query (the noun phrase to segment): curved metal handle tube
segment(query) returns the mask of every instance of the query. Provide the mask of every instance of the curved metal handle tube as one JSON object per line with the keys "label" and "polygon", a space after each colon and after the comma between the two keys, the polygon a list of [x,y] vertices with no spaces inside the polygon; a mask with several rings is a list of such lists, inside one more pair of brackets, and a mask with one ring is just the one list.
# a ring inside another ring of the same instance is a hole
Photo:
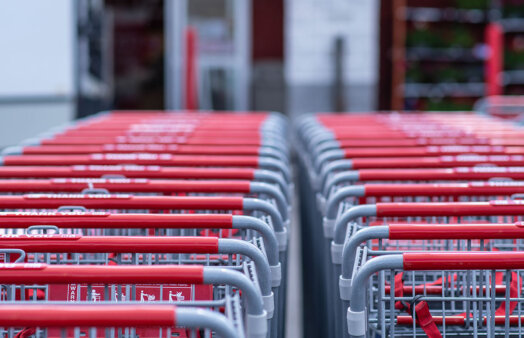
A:
{"label": "curved metal handle tube", "polygon": [[325,142],[317,146],[313,149],[313,156],[316,157],[321,153],[332,150],[341,149],[341,145],[339,141],[335,140],[331,141]]}
{"label": "curved metal handle tube", "polygon": [[328,198],[326,206],[326,217],[329,219],[335,219],[337,215],[339,205],[345,198],[350,197],[361,197],[365,196],[365,188],[363,185],[344,187],[335,192],[333,195]]}
{"label": "curved metal handle tube", "polygon": [[258,154],[259,156],[268,157],[274,158],[281,161],[285,163],[289,163],[289,159],[285,152],[281,152],[281,151],[272,147],[268,147],[264,146],[265,147],[260,147],[259,150]]}
{"label": "curved metal handle tube", "polygon": [[257,169],[259,170],[255,170],[253,175],[254,179],[262,181],[274,183],[278,185],[281,191],[285,194],[288,201],[290,200],[290,196],[287,194],[289,182],[280,174],[272,171]]}
{"label": "curved metal handle tube", "polygon": [[403,255],[389,255],[387,256],[382,256],[376,257],[366,262],[358,271],[353,280],[352,286],[351,309],[356,312],[363,311],[365,310],[367,293],[363,292],[366,288],[370,278],[373,274],[382,270],[395,269],[403,269]]}
{"label": "curved metal handle tube", "polygon": [[336,160],[340,160],[345,158],[345,154],[343,150],[337,149],[338,150],[333,150],[327,151],[318,155],[319,156],[314,159],[314,167],[317,172],[320,172],[321,170],[327,163],[332,162]]}
{"label": "curved metal handle tube", "polygon": [[291,181],[291,175],[289,167],[284,162],[271,158],[259,157],[258,163],[260,168],[263,169],[271,170],[279,172],[283,175],[285,179],[289,182]]}
{"label": "curved metal handle tube", "polygon": [[325,187],[328,178],[332,172],[345,170],[349,170],[353,169],[353,163],[352,161],[347,159],[342,159],[344,160],[336,160],[325,165],[322,169],[319,175],[319,190],[321,187]]}
{"label": "curved metal handle tube", "polygon": [[278,264],[279,260],[279,244],[275,234],[269,225],[257,218],[248,216],[238,216],[234,215],[232,219],[233,228],[240,229],[251,229],[260,233],[264,241],[264,246],[265,246],[268,259],[270,265],[274,265]]}
{"label": "curved metal handle tube", "polygon": [[207,284],[224,284],[231,285],[241,290],[243,295],[247,297],[247,313],[253,315],[261,315],[265,313],[262,295],[259,289],[241,272],[225,268],[211,267],[204,267],[203,272],[203,281]]}
{"label": "curved metal handle tube", "polygon": [[368,240],[382,238],[389,238],[389,226],[375,226],[360,230],[350,237],[348,241],[345,242],[342,255],[342,277],[346,279],[351,279],[356,255],[356,251],[360,244]]}
{"label": "curved metal handle tube", "polygon": [[274,198],[280,211],[285,220],[287,216],[283,211],[284,209],[287,213],[287,207],[290,203],[291,199],[288,198],[286,193],[290,190],[286,188],[285,192],[281,190],[281,188],[275,186],[270,184],[257,182],[250,182],[250,192],[258,194],[266,194]]}
{"label": "curved metal handle tube", "polygon": [[219,253],[228,254],[240,254],[250,258],[254,262],[259,278],[260,289],[263,295],[266,296],[271,294],[271,272],[269,264],[263,253],[253,244],[242,240],[226,239],[218,239],[218,249]]}
{"label": "curved metal handle tube", "polygon": [[205,309],[184,307],[178,307],[176,311],[176,319],[177,325],[184,327],[195,329],[198,328],[208,328],[215,332],[221,337],[241,338],[238,333],[230,321],[227,320],[224,316],[217,312]]}
{"label": "curved metal handle tube", "polygon": [[275,206],[266,201],[260,199],[250,198],[243,198],[243,210],[248,211],[260,211],[270,216],[272,220],[274,228],[276,232],[280,232],[284,231],[284,223],[283,218],[285,217],[287,221],[287,206],[285,212],[285,216],[275,208]]}
{"label": "curved metal handle tube", "polygon": [[376,205],[370,205],[362,205],[353,207],[348,210],[338,217],[335,223],[334,238],[334,242],[337,244],[343,244],[345,239],[346,227],[347,223],[355,220],[360,217],[376,216],[377,212],[377,208]]}
{"label": "curved metal handle tube", "polygon": [[359,171],[355,170],[353,171],[348,171],[337,173],[331,177],[327,179],[325,183],[322,187],[322,191],[325,197],[329,197],[329,194],[331,190],[331,188],[342,183],[346,182],[350,183],[351,182],[355,182],[359,180]]}

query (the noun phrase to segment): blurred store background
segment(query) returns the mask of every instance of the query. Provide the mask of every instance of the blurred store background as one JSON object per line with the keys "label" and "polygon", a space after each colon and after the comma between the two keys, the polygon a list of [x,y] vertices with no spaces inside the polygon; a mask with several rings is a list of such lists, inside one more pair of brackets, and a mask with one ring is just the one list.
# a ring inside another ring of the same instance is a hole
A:
{"label": "blurred store background", "polygon": [[262,1],[238,0],[92,0],[39,2],[20,0],[0,2],[0,42],[4,49],[0,56],[0,116],[4,122],[0,128],[0,146],[14,143],[58,123],[106,109],[153,109],[276,110],[291,115],[315,111],[361,111],[383,109],[471,110],[476,101],[487,94],[524,94],[524,0],[266,0]]}

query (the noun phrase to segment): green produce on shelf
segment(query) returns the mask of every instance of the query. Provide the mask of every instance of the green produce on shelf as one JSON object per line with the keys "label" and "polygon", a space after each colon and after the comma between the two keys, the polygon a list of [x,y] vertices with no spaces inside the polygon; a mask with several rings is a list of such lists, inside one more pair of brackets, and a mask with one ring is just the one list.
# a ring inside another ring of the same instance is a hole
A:
{"label": "green produce on shelf", "polygon": [[435,72],[435,78],[436,82],[459,82],[466,81],[465,75],[462,69],[458,69],[453,67],[448,67],[441,69],[437,72]]}
{"label": "green produce on shelf", "polygon": [[428,29],[424,28],[422,29],[415,29],[408,32],[406,39],[406,43],[408,47],[422,47],[441,48],[446,45],[445,41],[439,33],[433,30]]}
{"label": "green produce on shelf", "polygon": [[524,18],[524,2],[522,1],[513,1],[512,3],[508,3],[504,5],[502,12],[503,12],[503,17],[508,18]]}
{"label": "green produce on shelf", "polygon": [[504,57],[504,68],[508,70],[520,70],[524,69],[524,51],[519,51],[505,50]]}
{"label": "green produce on shelf", "polygon": [[409,63],[406,71],[405,78],[405,83],[441,83],[445,82],[454,83],[468,83],[483,82],[483,65],[477,65],[474,66],[449,63],[449,64],[438,65],[429,63],[423,66],[419,63]]}
{"label": "green produce on shelf", "polygon": [[440,100],[428,100],[426,103],[426,110],[437,111],[454,111],[471,110],[473,105],[474,104],[470,104],[461,102],[456,102],[452,100],[446,99]]}
{"label": "green produce on shelf", "polygon": [[476,9],[485,10],[489,9],[491,0],[456,0],[456,7],[460,9]]}
{"label": "green produce on shelf", "polygon": [[466,27],[458,25],[450,29],[420,28],[416,28],[407,32],[406,43],[407,47],[451,48],[472,48],[475,46],[476,42],[475,38],[470,30]]}
{"label": "green produce on shelf", "polygon": [[483,81],[483,68],[478,66],[470,66],[466,67],[458,65],[454,65],[453,67],[448,67],[443,69],[436,72],[437,76],[437,82],[455,82],[464,83],[479,82]]}
{"label": "green produce on shelf", "polygon": [[423,71],[421,69],[418,64],[411,64],[406,71],[405,76],[405,81],[408,83],[418,83],[425,82],[428,80],[425,75]]}
{"label": "green produce on shelf", "polygon": [[471,31],[463,26],[457,26],[452,30],[451,37],[451,38],[449,42],[451,46],[455,47],[468,48],[473,48],[475,45],[475,39],[472,34]]}

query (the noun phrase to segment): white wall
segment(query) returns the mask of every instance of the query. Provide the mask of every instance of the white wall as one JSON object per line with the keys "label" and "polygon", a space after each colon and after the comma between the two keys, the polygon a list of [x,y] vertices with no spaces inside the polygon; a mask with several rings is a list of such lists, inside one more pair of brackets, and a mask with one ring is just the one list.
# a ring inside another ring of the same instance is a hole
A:
{"label": "white wall", "polygon": [[4,103],[0,104],[0,149],[11,145],[15,145],[26,139],[34,137],[41,133],[48,131],[49,129],[63,124],[72,119],[72,113],[74,110],[73,104],[69,102],[29,102],[25,103]]}
{"label": "white wall", "polygon": [[72,96],[74,91],[73,72],[73,1],[67,0],[39,1],[29,0],[18,0],[14,1],[0,1],[0,45],[2,49],[0,56],[0,97],[41,96]]}
{"label": "white wall", "polygon": [[[337,36],[342,36],[345,40],[344,80],[347,87],[368,88],[373,92],[378,80],[379,18],[379,0],[286,0],[285,17],[285,44],[285,72],[286,80],[289,86],[318,88],[332,85],[334,75],[333,64],[334,41]],[[367,106],[369,110],[374,108],[375,100],[372,92],[368,94],[364,105],[349,98],[350,108]],[[361,93],[357,96],[364,100]]]}
{"label": "white wall", "polygon": [[0,147],[12,144],[43,131],[51,126],[70,120],[74,114],[75,79],[74,72],[76,24],[74,12],[74,0],[58,0],[46,1],[24,0],[9,1],[5,0],[0,3]]}

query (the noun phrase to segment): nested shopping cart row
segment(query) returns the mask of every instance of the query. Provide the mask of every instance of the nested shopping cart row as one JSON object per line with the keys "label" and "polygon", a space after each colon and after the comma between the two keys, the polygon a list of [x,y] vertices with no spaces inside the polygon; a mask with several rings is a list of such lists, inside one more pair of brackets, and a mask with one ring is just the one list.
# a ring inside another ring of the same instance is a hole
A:
{"label": "nested shopping cart row", "polygon": [[293,205],[293,189],[286,136],[287,126],[284,117],[274,113],[238,114],[217,114],[206,112],[115,112],[105,113],[58,128],[5,150],[0,176],[0,269],[4,278],[0,290],[0,331],[3,336],[14,337],[104,336],[111,337],[282,337],[284,330],[286,286],[287,245]]}
{"label": "nested shopping cart row", "polygon": [[303,174],[300,181],[309,196],[304,202],[309,211],[309,221],[304,226],[306,244],[317,258],[316,287],[320,286],[323,299],[316,300],[325,310],[325,330],[320,332],[332,336],[372,337],[511,336],[522,336],[521,310],[523,213],[522,153],[520,137],[524,129],[507,121],[470,114],[423,114],[382,113],[354,115],[312,115],[304,118],[296,124],[296,141]]}

